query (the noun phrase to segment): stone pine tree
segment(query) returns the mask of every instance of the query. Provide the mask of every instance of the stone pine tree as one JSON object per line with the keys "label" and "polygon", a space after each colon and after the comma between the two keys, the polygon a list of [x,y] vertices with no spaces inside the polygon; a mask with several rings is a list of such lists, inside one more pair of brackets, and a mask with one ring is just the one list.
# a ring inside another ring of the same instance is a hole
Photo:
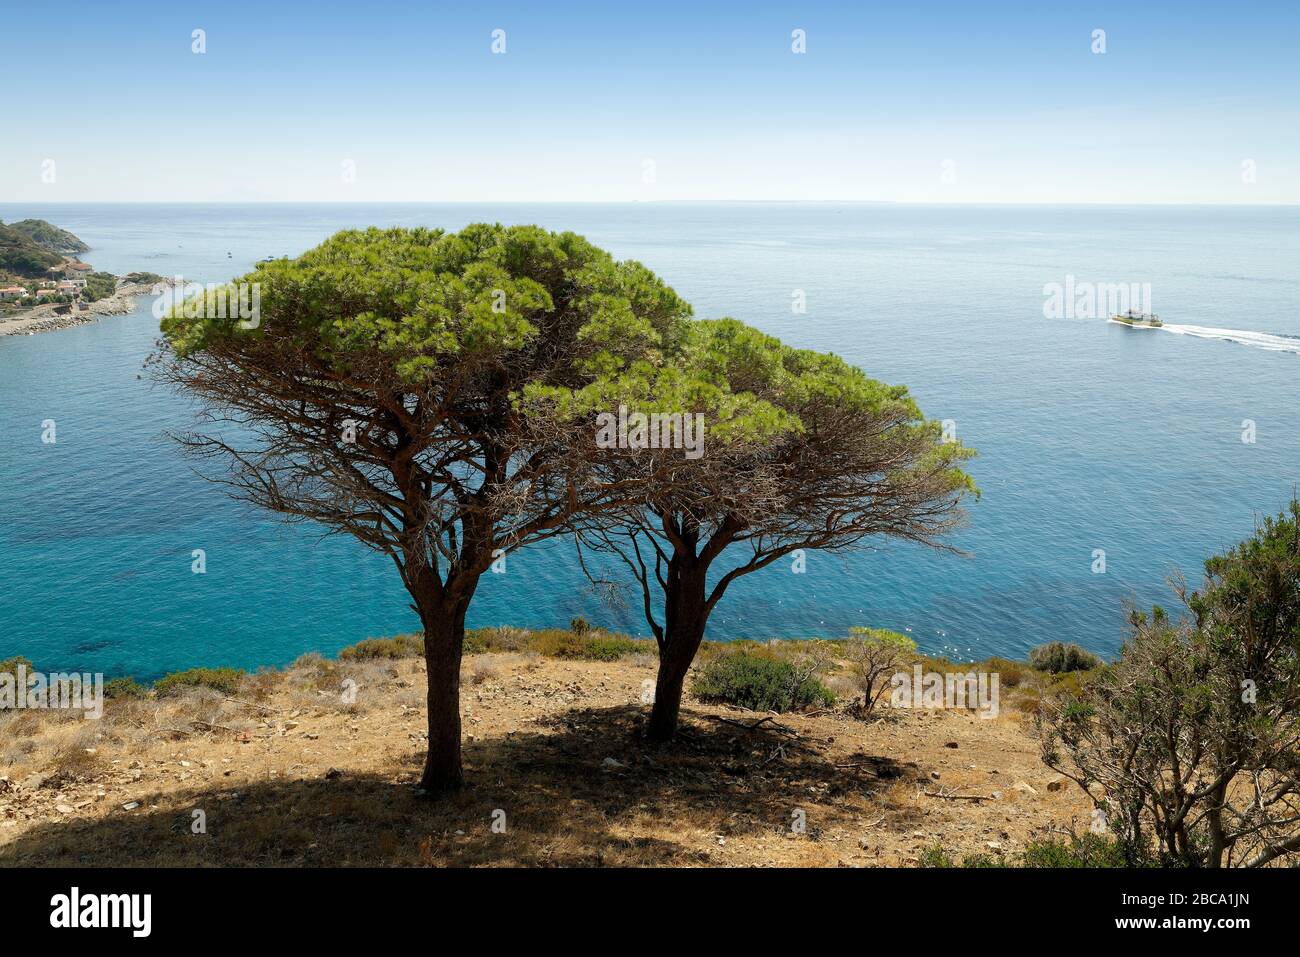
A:
{"label": "stone pine tree", "polygon": [[343,231],[297,259],[266,262],[240,282],[257,284],[260,314],[255,321],[229,319],[213,293],[166,316],[155,364],[160,378],[201,401],[201,424],[180,439],[193,452],[221,462],[210,474],[235,496],[288,517],[352,536],[392,559],[424,628],[428,688],[428,749],[421,787],[430,794],[461,786],[459,679],[466,616],[481,578],[497,556],[558,533],[578,514],[621,503],[618,482],[595,482],[572,450],[580,442],[571,432],[518,412],[518,395],[532,386],[576,388],[619,374],[645,357],[676,349],[690,307],[637,262],[619,262],[575,234],[477,223],[455,233],[424,229]]}
{"label": "stone pine tree", "polygon": [[637,505],[572,518],[581,543],[619,556],[635,578],[646,621],[658,644],[660,660],[648,738],[663,741],[676,733],[685,677],[704,636],[709,617],[733,582],[799,550],[843,551],[879,536],[944,547],[944,537],[964,518],[963,500],[978,491],[960,465],[974,453],[956,442],[944,442],[939,423],[926,420],[904,387],[882,384],[835,356],[794,349],[735,320],[694,321],[670,361],[655,368],[632,364],[622,375],[564,395],[553,389],[548,397],[563,415],[578,416],[633,400],[644,413],[702,415],[705,431],[702,455],[688,456],[665,440],[655,448],[636,440],[604,453],[599,465],[605,481],[625,487],[639,480],[646,490]]}

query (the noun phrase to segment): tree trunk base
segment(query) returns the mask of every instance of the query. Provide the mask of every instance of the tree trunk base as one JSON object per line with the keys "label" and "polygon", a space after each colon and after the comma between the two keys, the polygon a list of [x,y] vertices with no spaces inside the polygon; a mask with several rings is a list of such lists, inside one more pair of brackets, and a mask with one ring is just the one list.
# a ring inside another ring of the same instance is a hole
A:
{"label": "tree trunk base", "polygon": [[645,733],[645,739],[652,743],[665,743],[674,740],[678,729],[685,674],[692,658],[680,655],[664,655],[661,659],[656,685],[655,699]]}
{"label": "tree trunk base", "polygon": [[426,757],[426,762],[416,794],[422,797],[436,797],[456,793],[464,788],[465,782],[458,747],[442,756],[442,760],[430,760],[438,756],[432,753]]}
{"label": "tree trunk base", "polygon": [[466,787],[463,778],[451,781],[439,777],[433,780],[422,779],[415,791],[416,797],[424,799],[433,800],[450,796],[460,792]]}
{"label": "tree trunk base", "polygon": [[675,739],[678,726],[678,716],[674,715],[670,723],[665,721],[655,722],[653,713],[651,719],[647,725],[644,737],[648,743],[668,743]]}

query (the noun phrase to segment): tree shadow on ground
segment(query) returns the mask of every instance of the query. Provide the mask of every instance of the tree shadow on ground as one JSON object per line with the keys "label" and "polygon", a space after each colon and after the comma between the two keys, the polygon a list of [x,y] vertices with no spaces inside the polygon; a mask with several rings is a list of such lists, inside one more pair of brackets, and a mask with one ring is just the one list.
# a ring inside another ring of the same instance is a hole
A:
{"label": "tree shadow on ground", "polygon": [[[307,779],[279,779],[158,794],[131,812],[116,808],[104,818],[43,822],[0,849],[0,864],[30,866],[420,866],[453,865],[523,866],[676,865],[715,863],[706,848],[729,836],[788,835],[803,811],[806,837],[813,840],[829,825],[853,825],[869,807],[890,810],[887,786],[916,767],[861,753],[834,764],[824,741],[795,734],[774,720],[742,715],[733,723],[686,711],[679,741],[655,746],[640,740],[641,710],[634,707],[576,709],[538,720],[532,727],[465,745],[467,789],[440,801],[418,797],[411,784],[396,781],[418,771],[423,754],[413,754],[388,775],[341,773]],[[195,809],[204,813],[206,833],[194,833]]]}

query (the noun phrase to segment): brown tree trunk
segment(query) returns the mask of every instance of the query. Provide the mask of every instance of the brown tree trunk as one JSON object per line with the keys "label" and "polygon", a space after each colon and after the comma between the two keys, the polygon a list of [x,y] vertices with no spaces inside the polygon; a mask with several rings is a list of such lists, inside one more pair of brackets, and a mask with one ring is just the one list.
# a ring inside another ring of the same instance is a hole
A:
{"label": "brown tree trunk", "polygon": [[426,615],[421,615],[424,626],[427,687],[428,750],[420,790],[430,797],[460,790],[464,782],[461,758],[461,718],[459,708],[459,693],[466,601],[449,607],[439,608]]}
{"label": "brown tree trunk", "polygon": [[675,647],[666,643],[661,653],[655,691],[655,697],[646,734],[648,740],[658,742],[672,740],[677,730],[685,676],[694,657],[694,649],[687,653],[680,645]]}
{"label": "brown tree trunk", "polygon": [[656,683],[655,698],[646,732],[648,741],[659,742],[671,740],[677,731],[685,678],[702,641],[707,619],[705,595],[705,568],[694,568],[674,574],[670,571],[669,581],[672,588],[666,596],[666,623]]}
{"label": "brown tree trunk", "polygon": [[1211,808],[1207,815],[1209,838],[1209,845],[1207,849],[1207,867],[1220,869],[1223,865],[1227,842],[1222,816],[1225,803],[1227,786],[1226,782],[1214,789],[1210,796]]}

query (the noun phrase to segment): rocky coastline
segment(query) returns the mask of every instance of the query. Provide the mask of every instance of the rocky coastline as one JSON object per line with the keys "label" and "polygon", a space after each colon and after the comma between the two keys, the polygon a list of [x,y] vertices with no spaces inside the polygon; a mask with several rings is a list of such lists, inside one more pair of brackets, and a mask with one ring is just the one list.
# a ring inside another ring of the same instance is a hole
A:
{"label": "rocky coastline", "polygon": [[151,294],[151,285],[121,281],[112,295],[90,303],[48,303],[39,305],[11,317],[0,318],[0,336],[11,335],[31,335],[41,332],[54,331],[97,321],[106,316],[127,314],[135,309],[137,296]]}

